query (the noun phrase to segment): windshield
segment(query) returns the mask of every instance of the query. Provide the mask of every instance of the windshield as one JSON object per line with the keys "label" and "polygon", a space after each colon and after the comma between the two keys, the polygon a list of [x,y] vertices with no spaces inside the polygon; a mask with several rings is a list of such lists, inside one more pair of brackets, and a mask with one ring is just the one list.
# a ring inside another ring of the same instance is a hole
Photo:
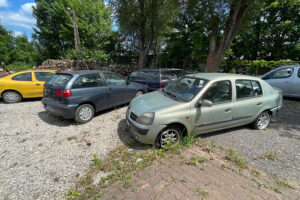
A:
{"label": "windshield", "polygon": [[72,77],[71,75],[67,74],[55,74],[53,78],[49,80],[46,84],[49,85],[57,87],[61,87],[65,86]]}
{"label": "windshield", "polygon": [[169,96],[170,97],[175,98],[182,101],[189,101],[193,99],[200,91],[206,84],[208,81],[204,79],[195,78],[189,77],[184,77],[180,79],[170,83],[169,85],[162,90],[164,93],[164,94]]}

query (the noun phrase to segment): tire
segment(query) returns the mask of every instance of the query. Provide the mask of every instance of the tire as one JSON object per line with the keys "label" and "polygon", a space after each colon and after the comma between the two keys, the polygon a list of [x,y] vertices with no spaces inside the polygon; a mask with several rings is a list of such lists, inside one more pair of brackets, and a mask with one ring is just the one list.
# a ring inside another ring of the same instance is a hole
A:
{"label": "tire", "polygon": [[22,100],[22,96],[20,95],[21,94],[15,91],[7,91],[3,93],[2,97],[4,102],[7,103],[17,103],[21,101]]}
{"label": "tire", "polygon": [[82,124],[82,123],[86,123],[90,121],[91,121],[94,116],[94,107],[92,105],[88,104],[85,104],[81,105],[76,109],[74,119],[75,121]]}
{"label": "tire", "polygon": [[271,117],[268,111],[265,111],[261,113],[256,120],[252,123],[252,127],[257,130],[263,130],[268,127],[269,123],[270,125]]}
{"label": "tire", "polygon": [[138,91],[135,96],[136,97],[140,96],[144,94],[143,91]]}
{"label": "tire", "polygon": [[[182,137],[182,133],[180,129],[176,126],[175,125],[171,125],[162,130],[156,139],[156,141],[155,146],[159,148],[165,148],[168,143],[169,142],[170,142],[174,145],[179,143],[181,141]],[[172,135],[175,134],[173,139],[172,140]]]}

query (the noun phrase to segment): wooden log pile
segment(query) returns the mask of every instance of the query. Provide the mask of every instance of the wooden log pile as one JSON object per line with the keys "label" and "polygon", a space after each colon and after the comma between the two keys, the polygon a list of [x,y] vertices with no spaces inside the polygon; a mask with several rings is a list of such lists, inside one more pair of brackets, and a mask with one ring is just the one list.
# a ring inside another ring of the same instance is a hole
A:
{"label": "wooden log pile", "polygon": [[11,71],[4,68],[0,68],[0,78],[10,74],[14,73],[14,71]]}
{"label": "wooden log pile", "polygon": [[128,76],[129,74],[137,69],[137,66],[127,65],[115,65],[103,66],[102,64],[98,63],[95,61],[88,61],[78,60],[80,61],[74,60],[59,60],[49,59],[44,61],[41,65],[36,68],[39,69],[50,69],[60,71],[64,71],[85,70],[97,70],[112,71],[120,74],[124,76]]}

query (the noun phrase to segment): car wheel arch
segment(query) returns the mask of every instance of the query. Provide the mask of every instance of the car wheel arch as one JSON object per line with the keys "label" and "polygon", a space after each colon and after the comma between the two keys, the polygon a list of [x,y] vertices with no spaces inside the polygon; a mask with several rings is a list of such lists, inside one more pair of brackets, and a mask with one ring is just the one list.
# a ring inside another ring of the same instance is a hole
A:
{"label": "car wheel arch", "polygon": [[11,91],[16,92],[21,95],[22,100],[23,98],[23,97],[22,93],[14,89],[8,89],[4,90],[1,94],[1,98],[3,98],[3,94],[6,92]]}
{"label": "car wheel arch", "polygon": [[85,104],[90,104],[92,107],[93,105],[93,107],[96,112],[96,108],[94,103],[89,101],[81,103],[77,106],[77,108],[82,105]]}
{"label": "car wheel arch", "polygon": [[187,126],[182,123],[178,122],[171,122],[173,123],[169,123],[165,126],[169,127],[167,126],[176,126],[181,130],[182,136],[183,137],[185,137],[188,133],[188,131]]}

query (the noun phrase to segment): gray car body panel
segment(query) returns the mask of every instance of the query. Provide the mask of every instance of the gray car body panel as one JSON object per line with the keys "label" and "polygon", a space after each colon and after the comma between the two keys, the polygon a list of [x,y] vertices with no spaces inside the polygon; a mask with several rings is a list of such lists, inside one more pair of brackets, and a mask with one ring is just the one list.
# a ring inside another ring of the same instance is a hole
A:
{"label": "gray car body panel", "polygon": [[[150,126],[141,125],[130,118],[130,113],[127,113],[126,117],[130,124],[145,129],[149,129],[149,133],[143,136],[143,140],[138,140],[143,143],[154,144],[157,137],[163,128],[171,124],[180,124],[185,126],[188,134],[201,134],[248,124],[254,121],[263,111],[268,110],[274,114],[281,108],[282,100],[281,91],[273,88],[266,82],[258,78],[249,76],[229,74],[219,73],[200,73],[192,75],[185,75],[188,77],[195,77],[210,80],[195,97],[189,102],[183,102],[177,101],[165,96],[162,92],[158,91],[154,92],[135,98],[131,103],[128,112],[132,112],[139,116],[147,112],[155,112],[155,117],[152,125]],[[206,90],[214,83],[222,80],[230,80],[232,87],[232,101],[224,103],[214,104],[210,107],[202,107],[197,108],[196,105],[199,101]],[[263,91],[263,95],[256,97],[241,99],[237,100],[236,95],[235,80],[241,80],[239,79],[254,80],[259,82]],[[153,126],[156,127],[155,131],[151,131]],[[140,136],[137,132],[133,134]],[[157,129],[159,126],[161,129]]]}
{"label": "gray car body panel", "polygon": [[295,97],[300,98],[300,65],[289,65],[285,66],[279,67],[261,76],[262,80],[263,79],[269,74],[281,69],[288,68],[293,68],[293,72],[291,76],[287,78],[273,79],[268,79],[264,80],[272,86],[280,89],[283,91],[283,95],[289,97]]}

